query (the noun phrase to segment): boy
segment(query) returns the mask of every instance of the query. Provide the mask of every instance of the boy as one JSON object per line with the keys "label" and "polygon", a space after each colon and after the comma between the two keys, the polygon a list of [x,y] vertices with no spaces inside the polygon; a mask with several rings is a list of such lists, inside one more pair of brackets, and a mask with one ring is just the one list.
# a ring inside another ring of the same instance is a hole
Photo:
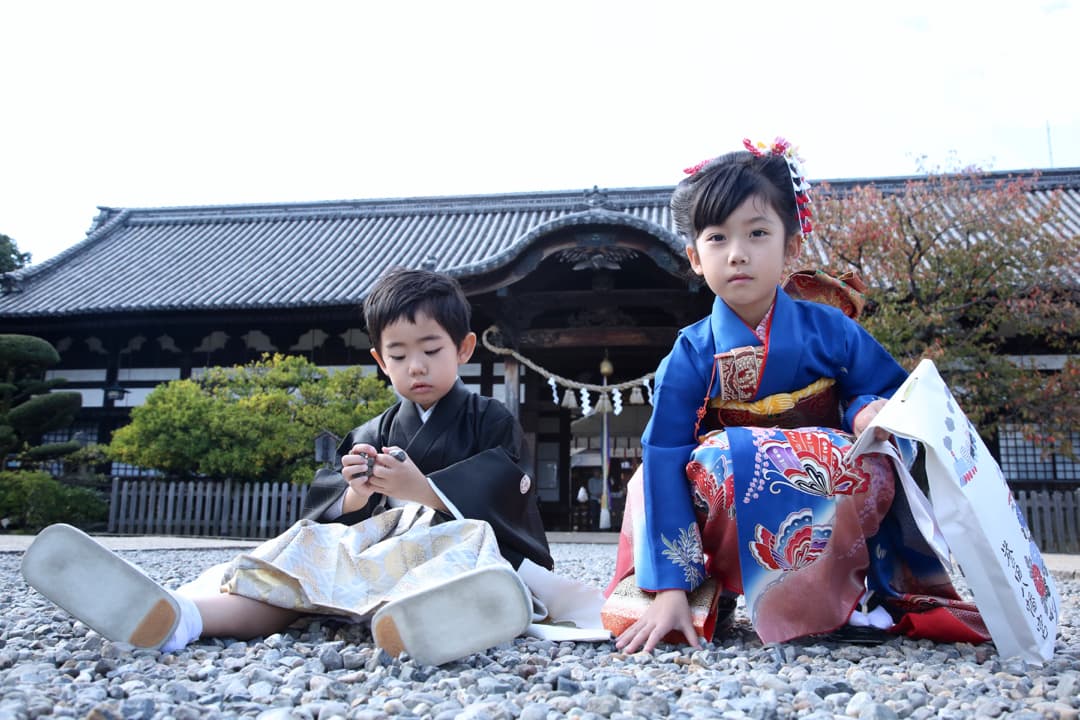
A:
{"label": "boy", "polygon": [[[469,392],[457,376],[457,368],[470,360],[478,339],[470,329],[470,306],[454,279],[425,271],[392,271],[374,287],[365,300],[364,310],[374,358],[404,401],[349,433],[338,448],[343,457],[341,474],[324,470],[317,474],[307,499],[304,518],[332,518],[351,525],[391,505],[413,500],[437,511],[442,520],[468,518],[486,520],[493,528],[503,555],[517,568],[525,557],[550,570],[552,564],[531,481],[518,466],[525,447],[520,426],[502,403]],[[409,457],[404,463],[393,457],[390,448],[403,448]]]}
{"label": "boy", "polygon": [[477,340],[470,328],[470,307],[459,285],[451,278],[427,271],[396,269],[380,278],[363,302],[374,357],[402,399],[384,413],[350,432],[340,447],[342,472],[319,471],[306,500],[302,520],[284,533],[224,566],[217,566],[173,594],[160,587],[135,568],[72,527],[54,525],[42,532],[23,558],[23,574],[31,585],[104,636],[141,646],[177,650],[201,636],[255,637],[281,631],[305,613],[333,613],[371,620],[376,643],[394,656],[403,650],[425,664],[440,664],[512,639],[529,625],[532,608],[528,590],[513,569],[525,565],[550,570],[552,563],[538,510],[534,485],[518,465],[524,448],[520,427],[505,406],[467,391],[456,372],[470,359]]}

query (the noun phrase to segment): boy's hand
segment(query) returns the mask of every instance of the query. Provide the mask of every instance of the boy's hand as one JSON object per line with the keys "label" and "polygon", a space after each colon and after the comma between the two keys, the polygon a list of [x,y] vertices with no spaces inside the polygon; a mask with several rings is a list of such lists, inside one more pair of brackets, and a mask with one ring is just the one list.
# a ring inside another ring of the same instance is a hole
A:
{"label": "boy's hand", "polygon": [[[887,400],[883,399],[878,399],[864,406],[856,415],[853,421],[853,426],[854,434],[858,437],[863,433],[873,420],[881,409],[886,404]],[[880,427],[874,428],[874,436],[876,440],[883,441],[887,441],[890,436],[889,432]]]}
{"label": "boy's hand", "polygon": [[407,455],[404,451],[396,447],[384,447],[381,453],[377,455],[367,485],[386,496],[406,501],[417,502],[437,510],[446,511],[445,505],[431,487],[426,477]]}
{"label": "boy's hand", "polygon": [[667,590],[658,592],[640,619],[624,631],[616,640],[616,649],[632,654],[642,647],[647,652],[651,652],[667,633],[673,630],[680,630],[691,646],[700,649],[701,643],[694,629],[686,591],[678,590]]}
{"label": "boy's hand", "polygon": [[342,457],[342,476],[348,484],[343,507],[343,512],[351,512],[363,508],[375,490],[369,483],[370,475],[373,463],[371,459],[375,457],[377,452],[373,446],[361,443],[353,446],[348,453]]}

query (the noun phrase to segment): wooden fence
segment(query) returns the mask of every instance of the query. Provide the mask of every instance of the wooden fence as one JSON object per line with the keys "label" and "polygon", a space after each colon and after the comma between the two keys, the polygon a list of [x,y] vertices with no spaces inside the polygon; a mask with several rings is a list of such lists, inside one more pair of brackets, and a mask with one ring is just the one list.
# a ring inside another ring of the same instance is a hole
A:
{"label": "wooden fence", "polygon": [[[123,534],[151,534],[264,538],[275,536],[295,522],[307,492],[307,486],[298,487],[287,483],[241,483],[230,481],[197,481],[177,482],[113,479],[108,532]],[[1080,553],[1080,491],[1021,491],[1015,493],[1033,538],[1044,553]]]}
{"label": "wooden fence", "polygon": [[107,532],[123,534],[152,534],[249,538],[269,538],[281,533],[297,520],[307,492],[307,486],[298,487],[288,483],[242,483],[231,481],[182,481],[130,480],[113,478]]}
{"label": "wooden fence", "polygon": [[1023,511],[1033,538],[1041,551],[1045,553],[1080,553],[1080,491],[1074,490],[1044,491],[1020,491],[1014,492],[1019,505]]}

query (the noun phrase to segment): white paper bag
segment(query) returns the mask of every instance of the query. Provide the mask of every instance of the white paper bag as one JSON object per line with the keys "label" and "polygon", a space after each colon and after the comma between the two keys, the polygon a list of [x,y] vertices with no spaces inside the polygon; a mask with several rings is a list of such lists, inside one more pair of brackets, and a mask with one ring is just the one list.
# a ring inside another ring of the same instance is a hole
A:
{"label": "white paper bag", "polygon": [[[599,588],[571,578],[558,575],[526,558],[518,568],[518,573],[531,591],[534,602],[534,620],[525,631],[526,635],[552,641],[605,641],[611,639],[611,633],[602,626],[601,609],[605,598]],[[537,607],[542,607],[544,615],[538,616]]]}
{"label": "white paper bag", "polygon": [[[922,508],[926,500],[913,482],[902,482],[925,537],[938,552],[942,535],[965,578],[1000,655],[1040,662],[1051,657],[1057,633],[1059,594],[999,467],[929,359],[923,360],[871,423],[898,436],[920,441],[925,449],[931,512],[941,533],[935,543],[933,523],[919,522],[917,505]],[[854,445],[850,457],[879,449],[869,428]]]}

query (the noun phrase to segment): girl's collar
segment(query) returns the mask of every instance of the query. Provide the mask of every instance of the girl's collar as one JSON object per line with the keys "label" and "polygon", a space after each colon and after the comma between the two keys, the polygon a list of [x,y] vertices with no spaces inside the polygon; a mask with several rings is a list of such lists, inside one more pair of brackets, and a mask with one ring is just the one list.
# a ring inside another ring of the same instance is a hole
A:
{"label": "girl's collar", "polygon": [[774,295],[773,302],[757,326],[753,331],[755,335],[762,343],[766,343],[769,332],[769,328],[776,304],[776,296]]}
{"label": "girl's collar", "polygon": [[730,347],[764,344],[762,333],[763,327],[767,337],[767,331],[770,321],[776,314],[778,305],[782,302],[781,297],[783,291],[778,286],[770,308],[756,326],[750,326],[744,321],[718,296],[714,298],[713,309],[708,321],[718,352],[723,351]]}

